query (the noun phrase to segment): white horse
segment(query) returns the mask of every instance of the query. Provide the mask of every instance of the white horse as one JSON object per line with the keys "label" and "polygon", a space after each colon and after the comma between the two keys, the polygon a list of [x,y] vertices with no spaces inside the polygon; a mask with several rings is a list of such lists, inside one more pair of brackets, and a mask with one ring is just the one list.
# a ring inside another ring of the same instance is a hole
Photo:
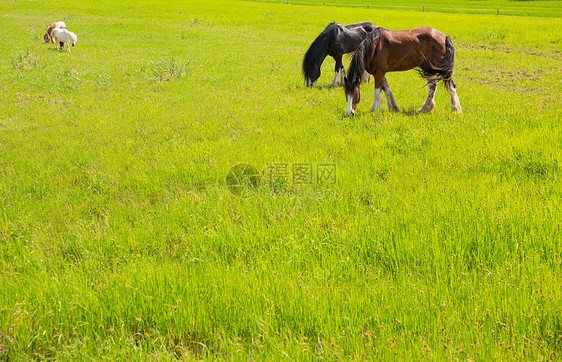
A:
{"label": "white horse", "polygon": [[55,41],[57,51],[59,48],[59,42],[62,43],[60,50],[64,50],[64,46],[65,42],[67,46],[67,50],[70,51],[70,45],[71,43],[74,47],[77,41],[77,35],[69,31],[65,28],[57,28],[52,30],[52,35]]}
{"label": "white horse", "polygon": [[45,43],[49,43],[49,42],[53,43],[52,34],[53,29],[58,28],[66,28],[66,24],[63,22],[61,21],[53,23],[50,27],[49,27],[44,35],[44,39]]}

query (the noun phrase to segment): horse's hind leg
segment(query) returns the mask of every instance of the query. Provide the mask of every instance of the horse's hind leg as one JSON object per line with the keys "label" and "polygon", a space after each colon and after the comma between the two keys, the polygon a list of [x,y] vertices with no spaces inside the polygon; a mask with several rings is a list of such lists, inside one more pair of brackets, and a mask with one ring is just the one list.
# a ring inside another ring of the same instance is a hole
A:
{"label": "horse's hind leg", "polygon": [[427,78],[428,95],[426,100],[422,107],[418,110],[420,111],[418,112],[429,113],[434,109],[435,105],[434,99],[435,93],[437,86],[437,82],[432,78],[428,79]]}
{"label": "horse's hind leg", "polygon": [[452,111],[460,113],[462,113],[462,108],[458,97],[456,91],[456,87],[455,83],[451,80],[447,82],[446,81],[445,85],[451,97],[451,107]]}
{"label": "horse's hind leg", "polygon": [[345,69],[343,65],[342,58],[342,54],[337,55],[333,56],[335,61],[336,61],[335,70],[335,76],[333,81],[331,85],[331,87],[335,87],[343,85],[344,81],[345,73]]}
{"label": "horse's hind leg", "polygon": [[397,105],[392,92],[387,82],[386,77],[383,78],[383,83],[382,90],[384,91],[387,102],[387,107],[388,105],[389,110],[396,112],[400,112],[398,105]]}

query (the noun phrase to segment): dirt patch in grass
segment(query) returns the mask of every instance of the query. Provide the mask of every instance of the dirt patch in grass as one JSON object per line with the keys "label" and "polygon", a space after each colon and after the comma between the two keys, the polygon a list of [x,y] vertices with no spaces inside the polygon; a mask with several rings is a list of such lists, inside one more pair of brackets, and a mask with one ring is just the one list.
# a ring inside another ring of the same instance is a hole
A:
{"label": "dirt patch in grass", "polygon": [[562,51],[557,49],[539,48],[519,48],[504,44],[479,43],[473,42],[467,42],[469,43],[455,44],[456,48],[465,50],[474,51],[486,51],[498,53],[502,53],[511,54],[511,53],[524,55],[541,57],[546,58],[562,61]]}

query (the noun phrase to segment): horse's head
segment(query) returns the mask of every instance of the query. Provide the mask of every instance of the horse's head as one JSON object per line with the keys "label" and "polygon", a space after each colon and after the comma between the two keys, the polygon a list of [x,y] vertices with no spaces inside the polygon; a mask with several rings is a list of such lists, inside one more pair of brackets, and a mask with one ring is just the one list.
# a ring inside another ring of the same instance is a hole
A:
{"label": "horse's head", "polygon": [[354,116],[357,105],[360,100],[360,82],[356,82],[350,81],[346,76],[344,79],[344,88],[346,96],[348,106],[347,107],[347,116],[350,117]]}
{"label": "horse's head", "polygon": [[312,67],[305,70],[305,86],[308,87],[314,87],[316,84],[317,80],[320,76],[321,72],[319,67]]}
{"label": "horse's head", "polygon": [[314,87],[316,84],[316,80],[312,81],[311,79],[307,77],[305,80],[305,86],[308,87]]}
{"label": "horse's head", "polygon": [[44,36],[44,41],[45,43],[49,43],[51,39],[51,38],[48,33],[45,33]]}
{"label": "horse's head", "polygon": [[303,60],[302,66],[302,70],[305,80],[305,87],[314,87],[318,78],[320,77],[321,73],[320,67],[322,62],[318,63],[312,48],[307,51]]}
{"label": "horse's head", "polygon": [[72,46],[76,46],[75,45],[77,41],[77,37],[76,34],[72,33],[71,34],[71,42]]}

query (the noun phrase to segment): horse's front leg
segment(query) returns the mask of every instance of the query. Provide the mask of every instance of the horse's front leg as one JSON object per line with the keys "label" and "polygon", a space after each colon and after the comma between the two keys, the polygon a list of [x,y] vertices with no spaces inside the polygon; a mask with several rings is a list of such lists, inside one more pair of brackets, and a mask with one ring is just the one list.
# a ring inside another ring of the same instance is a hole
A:
{"label": "horse's front leg", "polygon": [[338,55],[333,56],[333,57],[336,62],[335,67],[335,76],[333,81],[331,85],[331,87],[335,87],[343,85],[344,81],[345,73],[345,69],[343,65],[342,58],[342,54]]}
{"label": "horse's front leg", "polygon": [[419,110],[419,112],[428,113],[429,113],[434,110],[435,104],[434,99],[435,93],[437,86],[437,82],[433,79],[427,79],[428,95],[426,100],[423,105]]}
{"label": "horse's front leg", "polygon": [[383,85],[382,79],[384,79],[384,74],[377,72],[375,72],[374,77],[374,100],[372,105],[370,111],[376,111],[380,109],[382,101],[382,83]]}
{"label": "horse's front leg", "polygon": [[374,92],[374,100],[372,105],[370,111],[376,111],[380,109],[382,101],[382,88],[377,88],[375,85]]}
{"label": "horse's front leg", "polygon": [[387,82],[386,77],[383,77],[382,88],[385,94],[387,102],[387,107],[388,105],[389,110],[396,112],[400,112],[398,105],[397,105],[392,92]]}

